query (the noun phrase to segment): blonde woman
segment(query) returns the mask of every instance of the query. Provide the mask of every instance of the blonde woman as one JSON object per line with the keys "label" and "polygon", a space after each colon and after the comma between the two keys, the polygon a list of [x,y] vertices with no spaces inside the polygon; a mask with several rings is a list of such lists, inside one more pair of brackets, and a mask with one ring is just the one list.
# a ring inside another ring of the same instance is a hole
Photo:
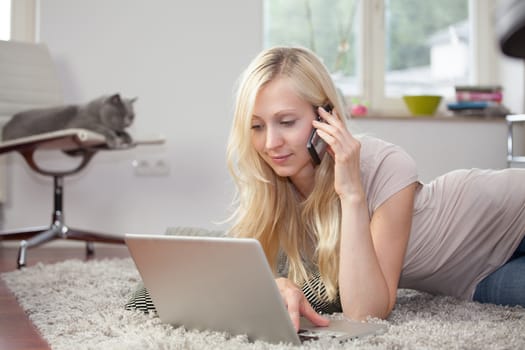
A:
{"label": "blonde woman", "polygon": [[[372,137],[356,137],[346,128],[344,105],[326,68],[315,54],[303,48],[277,47],[259,53],[240,78],[227,154],[229,167],[238,188],[231,235],[255,238],[261,242],[268,260],[276,275],[276,281],[296,328],[301,314],[317,325],[326,325],[329,321],[317,312],[341,311],[349,318],[362,320],[369,316],[387,318],[394,306],[398,287],[404,287],[471,300],[491,288],[501,289],[502,282],[484,283],[504,267],[518,261],[503,277],[509,283],[522,290],[513,294],[506,287],[498,297],[479,296],[477,300],[496,303],[525,305],[525,249],[523,241],[525,234],[525,170],[510,169],[499,171],[463,170],[449,173],[428,184],[419,183],[414,160],[399,147]],[[312,159],[306,146],[313,128],[328,146],[318,166]],[[331,113],[321,106],[331,106]]]}

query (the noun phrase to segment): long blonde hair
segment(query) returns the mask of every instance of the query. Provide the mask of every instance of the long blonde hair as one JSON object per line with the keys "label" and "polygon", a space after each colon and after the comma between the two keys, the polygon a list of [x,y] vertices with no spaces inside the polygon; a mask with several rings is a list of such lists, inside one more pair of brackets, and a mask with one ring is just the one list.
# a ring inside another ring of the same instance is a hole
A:
{"label": "long blonde hair", "polygon": [[314,106],[318,106],[330,103],[340,117],[345,115],[344,105],[327,69],[315,54],[307,49],[295,47],[275,47],[262,52],[254,59],[241,76],[238,87],[233,121],[227,148],[227,161],[237,189],[234,201],[233,225],[230,234],[239,237],[253,237],[260,241],[272,269],[276,272],[279,252],[281,249],[287,255],[289,264],[288,277],[299,285],[308,280],[310,272],[305,265],[305,260],[309,260],[317,265],[330,300],[337,296],[340,230],[340,203],[334,189],[334,162],[330,156],[325,156],[316,170],[314,190],[302,203],[298,198],[292,184],[287,178],[278,176],[257,153],[251,142],[251,119],[257,94],[264,85],[276,78],[284,76],[292,80],[299,96]]}

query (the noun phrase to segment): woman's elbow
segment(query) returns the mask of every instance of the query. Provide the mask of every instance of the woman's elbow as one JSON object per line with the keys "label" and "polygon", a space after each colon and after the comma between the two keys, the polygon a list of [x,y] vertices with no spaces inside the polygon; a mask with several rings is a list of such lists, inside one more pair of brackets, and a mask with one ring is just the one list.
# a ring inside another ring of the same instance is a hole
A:
{"label": "woman's elbow", "polygon": [[380,312],[369,313],[365,312],[359,313],[349,313],[343,312],[343,314],[346,318],[357,321],[366,321],[370,318],[376,318],[384,320],[388,318],[391,312],[392,311],[387,311],[378,313]]}
{"label": "woman's elbow", "polygon": [[349,307],[347,308],[343,307],[343,315],[347,318],[358,321],[365,321],[369,318],[376,318],[385,320],[389,317],[393,309],[394,305],[389,303],[383,307],[376,305],[375,307],[361,308],[355,308]]}

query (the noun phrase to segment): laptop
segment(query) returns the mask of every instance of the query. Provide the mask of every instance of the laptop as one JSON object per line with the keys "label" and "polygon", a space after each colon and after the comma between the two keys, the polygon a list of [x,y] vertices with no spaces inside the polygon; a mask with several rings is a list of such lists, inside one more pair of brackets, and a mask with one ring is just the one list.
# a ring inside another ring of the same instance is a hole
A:
{"label": "laptop", "polygon": [[240,238],[125,234],[125,239],[128,249],[155,306],[159,317],[162,322],[191,329],[219,331],[235,335],[246,335],[250,341],[261,340],[271,343],[289,343],[297,345],[306,339],[316,339],[326,336],[333,337],[343,340],[385,331],[385,325],[345,320],[331,320],[329,327],[315,327],[305,319],[301,319],[301,329],[298,334],[294,328],[261,246],[256,239]]}

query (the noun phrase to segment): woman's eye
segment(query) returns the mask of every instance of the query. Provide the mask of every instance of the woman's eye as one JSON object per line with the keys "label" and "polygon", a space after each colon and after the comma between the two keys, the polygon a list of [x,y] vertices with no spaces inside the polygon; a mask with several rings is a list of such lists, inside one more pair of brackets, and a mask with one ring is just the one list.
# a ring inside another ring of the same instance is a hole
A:
{"label": "woman's eye", "polygon": [[257,131],[257,130],[261,130],[262,129],[262,125],[258,124],[253,124],[251,127],[251,129]]}
{"label": "woman's eye", "polygon": [[285,121],[281,121],[281,124],[285,126],[293,126],[295,124],[295,120],[283,120]]}

